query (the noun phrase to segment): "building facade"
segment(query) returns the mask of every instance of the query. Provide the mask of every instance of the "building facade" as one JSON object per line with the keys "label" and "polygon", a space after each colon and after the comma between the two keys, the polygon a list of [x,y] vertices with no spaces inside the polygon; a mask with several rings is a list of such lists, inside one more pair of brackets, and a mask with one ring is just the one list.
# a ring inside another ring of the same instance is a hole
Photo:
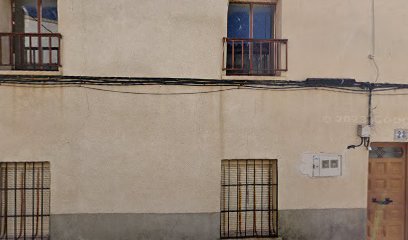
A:
{"label": "building facade", "polygon": [[[199,2],[190,0],[111,1],[105,0],[0,0],[0,174],[1,184],[0,239],[7,239],[160,239],[219,239],[261,237],[269,238],[338,240],[343,239],[407,239],[406,202],[406,159],[408,119],[404,102],[408,100],[405,57],[408,52],[407,1],[291,0],[208,0]],[[358,124],[367,127],[358,133]]]}

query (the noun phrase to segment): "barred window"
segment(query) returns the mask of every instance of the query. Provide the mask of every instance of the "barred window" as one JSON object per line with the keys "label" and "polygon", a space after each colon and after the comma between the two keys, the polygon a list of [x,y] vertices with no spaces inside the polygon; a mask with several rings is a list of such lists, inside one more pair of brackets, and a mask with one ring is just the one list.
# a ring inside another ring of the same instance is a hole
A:
{"label": "barred window", "polygon": [[47,162],[0,162],[0,239],[49,239],[50,194],[50,164]]}
{"label": "barred window", "polygon": [[233,238],[258,237],[278,237],[278,210],[277,206],[278,202],[277,196],[278,190],[277,160],[222,160],[221,198],[221,231],[220,235],[221,239]]}

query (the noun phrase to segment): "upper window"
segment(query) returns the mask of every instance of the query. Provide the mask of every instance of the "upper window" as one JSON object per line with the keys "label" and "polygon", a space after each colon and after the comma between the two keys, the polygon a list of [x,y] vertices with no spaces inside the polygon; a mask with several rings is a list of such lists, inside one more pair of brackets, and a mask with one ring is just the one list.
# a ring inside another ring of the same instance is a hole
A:
{"label": "upper window", "polygon": [[224,38],[226,54],[224,54],[224,69],[228,75],[279,75],[281,71],[286,71],[286,58],[287,40],[281,39],[276,39],[275,35],[276,15],[276,5],[263,3],[230,3],[228,10],[228,21],[227,38]]}
{"label": "upper window", "polygon": [[60,42],[61,36],[58,32],[58,23],[57,0],[9,0],[12,14],[10,21],[11,28],[11,32],[4,32],[0,33],[0,69],[5,70],[57,70],[60,65]]}
{"label": "upper window", "polygon": [[228,11],[228,38],[240,38],[267,39],[272,39],[274,36],[274,26],[275,4],[246,4],[230,3]]}

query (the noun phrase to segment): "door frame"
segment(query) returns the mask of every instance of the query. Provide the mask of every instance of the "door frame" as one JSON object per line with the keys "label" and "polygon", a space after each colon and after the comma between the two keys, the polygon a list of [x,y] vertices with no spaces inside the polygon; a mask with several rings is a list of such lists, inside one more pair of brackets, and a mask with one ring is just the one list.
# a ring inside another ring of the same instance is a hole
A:
{"label": "door frame", "polygon": [[[405,169],[405,175],[404,173],[405,179],[405,198],[404,219],[405,223],[404,232],[404,240],[408,240],[408,220],[407,216],[408,210],[408,143],[406,142],[373,142],[369,145],[374,146],[401,146],[403,149],[404,153]],[[367,197],[366,195],[367,203],[367,213],[366,218],[367,222],[366,224],[368,227],[368,205],[369,201],[368,196],[368,185],[369,173],[368,171],[367,178]],[[368,163],[367,168],[369,168],[370,157],[368,155]],[[368,235],[368,233],[365,234]]]}

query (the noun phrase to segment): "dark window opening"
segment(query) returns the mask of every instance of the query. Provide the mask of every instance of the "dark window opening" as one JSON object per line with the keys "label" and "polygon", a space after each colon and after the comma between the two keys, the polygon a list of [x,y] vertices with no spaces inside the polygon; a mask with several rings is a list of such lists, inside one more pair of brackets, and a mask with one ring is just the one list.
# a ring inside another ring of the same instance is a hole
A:
{"label": "dark window opening", "polygon": [[236,238],[273,237],[278,237],[278,200],[277,196],[278,192],[277,160],[223,160],[221,172],[222,176],[221,183],[221,231],[220,235],[221,239]]}
{"label": "dark window opening", "polygon": [[275,4],[238,4],[230,3],[228,11],[228,38],[243,38],[266,39],[272,39],[274,36],[274,28]]}
{"label": "dark window opening", "polygon": [[26,33],[58,33],[58,19],[57,0],[12,0],[13,14],[13,32]]}
{"label": "dark window opening", "polygon": [[48,162],[9,162],[11,163],[1,162],[0,165],[0,239],[27,239],[31,240],[38,239],[49,239],[50,202],[50,170]]}

